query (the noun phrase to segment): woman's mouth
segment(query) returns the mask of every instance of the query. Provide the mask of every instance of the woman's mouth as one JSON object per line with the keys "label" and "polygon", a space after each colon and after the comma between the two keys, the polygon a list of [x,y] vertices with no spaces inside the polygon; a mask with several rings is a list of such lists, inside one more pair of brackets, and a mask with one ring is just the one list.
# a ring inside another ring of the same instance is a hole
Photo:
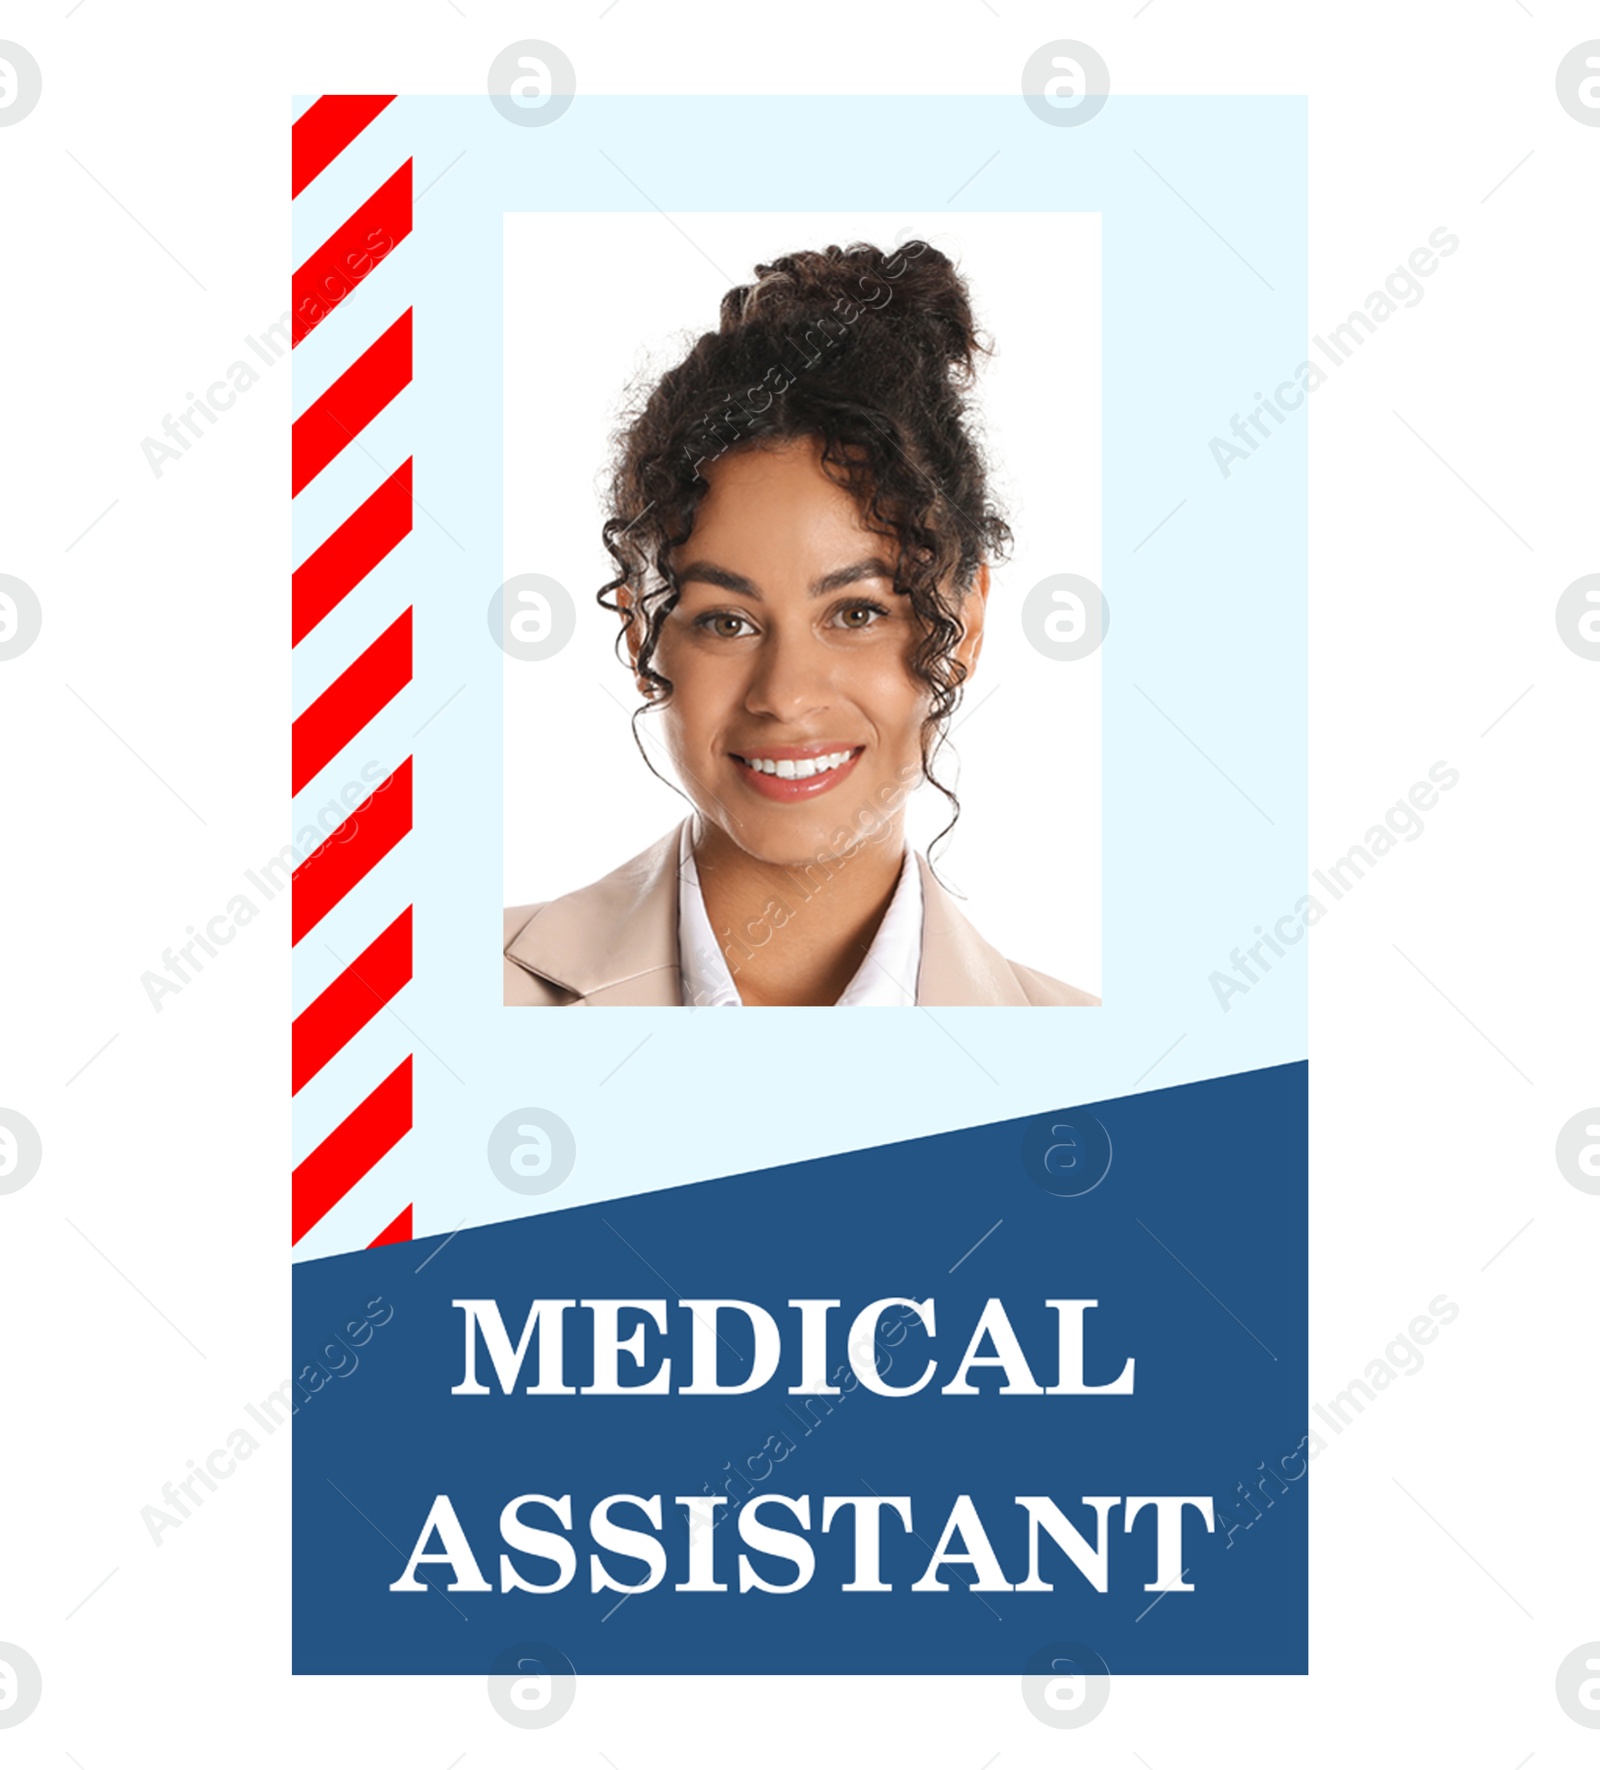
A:
{"label": "woman's mouth", "polygon": [[771,801],[788,802],[814,797],[833,788],[851,773],[865,746],[804,745],[776,747],[731,754],[739,766],[740,777],[755,791]]}

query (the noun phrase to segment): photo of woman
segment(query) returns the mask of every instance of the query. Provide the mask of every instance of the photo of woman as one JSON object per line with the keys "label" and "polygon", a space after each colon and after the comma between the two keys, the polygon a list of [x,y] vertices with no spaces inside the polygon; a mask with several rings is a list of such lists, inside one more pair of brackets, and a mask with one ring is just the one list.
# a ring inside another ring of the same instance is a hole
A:
{"label": "photo of woman", "polygon": [[968,408],[982,344],[964,278],[948,255],[917,238],[888,252],[864,243],[794,252],[755,266],[755,280],[723,295],[719,325],[656,381],[619,435],[602,535],[614,572],[597,597],[619,622],[618,647],[640,699],[633,718],[652,722],[692,812],[651,846],[592,885],[505,912],[505,1003],[510,1006],[1086,1006],[1098,998],[1005,957],[972,926],[904,830],[907,801],[923,785],[944,796],[951,831],[961,808],[939,769],[940,749],[981,656],[992,566],[1012,542]]}

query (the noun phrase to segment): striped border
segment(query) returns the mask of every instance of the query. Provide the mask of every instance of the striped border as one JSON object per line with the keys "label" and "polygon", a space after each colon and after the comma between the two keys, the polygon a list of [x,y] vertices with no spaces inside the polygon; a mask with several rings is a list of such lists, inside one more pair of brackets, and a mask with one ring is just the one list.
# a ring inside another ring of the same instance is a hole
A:
{"label": "striped border", "polygon": [[[413,609],[407,605],[307,706],[292,726],[292,795],[296,795],[412,681]],[[292,1095],[299,1092],[394,999],[413,977],[413,909],[409,904],[292,1022]],[[291,425],[292,497],[300,494],[413,380],[412,311],[409,307]],[[412,760],[409,756],[291,875],[292,943],[297,946],[410,833],[413,825]],[[413,1128],[413,1057],[409,1055],[296,1166],[292,1179],[292,1242],[296,1244]],[[408,458],[292,574],[292,641],[295,647],[412,532],[412,461]],[[291,343],[297,347],[412,229],[412,161],[406,160],[293,272]],[[332,95],[316,100],[292,126],[292,197],[299,197],[393,100],[393,96]],[[368,1245],[412,1239],[412,1207],[409,1203]],[[377,236],[389,241],[380,253],[368,245]]]}

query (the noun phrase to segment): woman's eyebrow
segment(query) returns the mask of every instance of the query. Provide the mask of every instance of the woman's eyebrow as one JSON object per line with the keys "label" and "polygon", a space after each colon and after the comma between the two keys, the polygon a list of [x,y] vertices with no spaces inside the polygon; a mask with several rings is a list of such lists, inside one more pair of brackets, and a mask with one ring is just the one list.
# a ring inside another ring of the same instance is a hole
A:
{"label": "woman's eyebrow", "polygon": [[[870,557],[828,573],[811,584],[811,596],[825,595],[854,583],[875,578],[894,579],[894,569],[880,558]],[[715,585],[732,592],[761,600],[761,591],[753,581],[740,574],[706,561],[696,561],[687,565],[677,573],[678,583],[683,584],[693,580]]]}
{"label": "woman's eyebrow", "polygon": [[892,580],[895,574],[892,567],[880,558],[871,557],[831,572],[816,581],[811,588],[811,595],[816,596],[823,595],[857,582],[869,579],[880,578]]}
{"label": "woman's eyebrow", "polygon": [[760,599],[761,593],[753,581],[739,574],[705,561],[696,561],[687,565],[675,574],[680,585],[693,581],[708,583],[738,594]]}

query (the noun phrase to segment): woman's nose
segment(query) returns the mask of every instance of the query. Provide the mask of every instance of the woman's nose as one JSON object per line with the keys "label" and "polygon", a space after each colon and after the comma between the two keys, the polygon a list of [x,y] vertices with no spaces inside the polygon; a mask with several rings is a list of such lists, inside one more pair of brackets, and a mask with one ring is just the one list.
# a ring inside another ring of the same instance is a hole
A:
{"label": "woman's nose", "polygon": [[831,672],[833,663],[827,647],[808,634],[770,632],[758,649],[746,698],[748,711],[784,721],[798,721],[826,709],[832,702]]}

